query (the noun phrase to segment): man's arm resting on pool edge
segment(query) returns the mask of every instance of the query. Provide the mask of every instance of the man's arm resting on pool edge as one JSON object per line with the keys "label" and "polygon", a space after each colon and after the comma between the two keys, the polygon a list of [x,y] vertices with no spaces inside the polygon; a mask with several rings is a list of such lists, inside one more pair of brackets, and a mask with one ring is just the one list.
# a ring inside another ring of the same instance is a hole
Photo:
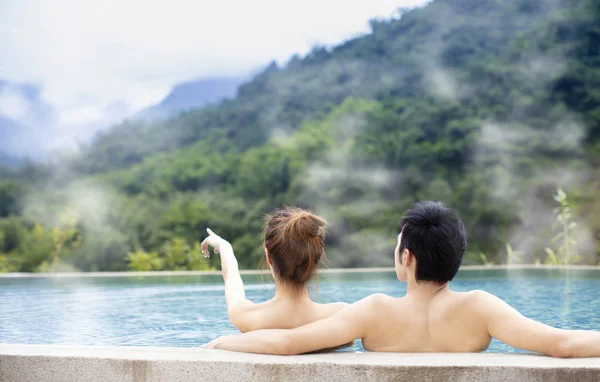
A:
{"label": "man's arm resting on pool edge", "polygon": [[570,357],[600,357],[600,332],[583,330],[567,330],[555,328],[525,317],[505,302],[493,295],[483,292],[479,292],[479,298],[478,305],[486,317],[489,332],[491,336],[513,347],[536,352],[555,357],[565,358]]}
{"label": "man's arm resting on pool edge", "polygon": [[286,355],[293,355],[338,347],[364,336],[365,323],[374,296],[370,296],[353,304],[330,317],[293,329],[274,329],[258,330],[238,335],[221,337],[204,346],[206,348],[252,353]]}

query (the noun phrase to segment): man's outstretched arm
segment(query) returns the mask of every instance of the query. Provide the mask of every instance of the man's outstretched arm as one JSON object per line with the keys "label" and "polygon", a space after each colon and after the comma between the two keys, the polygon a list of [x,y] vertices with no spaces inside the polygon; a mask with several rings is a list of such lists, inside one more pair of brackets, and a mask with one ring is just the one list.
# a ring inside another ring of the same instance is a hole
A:
{"label": "man's outstretched arm", "polygon": [[505,302],[495,296],[481,291],[479,304],[484,311],[488,325],[488,330],[491,336],[513,347],[536,352],[555,357],[600,357],[600,332],[581,330],[566,330],[555,328],[525,317]]}
{"label": "man's outstretched arm", "polygon": [[364,336],[365,323],[371,308],[373,295],[351,305],[332,316],[295,329],[274,329],[258,330],[238,335],[221,337],[204,346],[206,348],[218,349],[252,353],[287,355],[292,355],[339,347]]}

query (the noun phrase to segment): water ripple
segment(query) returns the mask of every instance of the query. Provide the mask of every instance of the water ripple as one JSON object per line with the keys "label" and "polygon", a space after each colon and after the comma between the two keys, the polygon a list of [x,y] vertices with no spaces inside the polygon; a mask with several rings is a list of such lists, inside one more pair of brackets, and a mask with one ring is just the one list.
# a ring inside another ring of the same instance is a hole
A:
{"label": "water ripple", "polygon": [[[111,280],[87,282],[83,279],[57,281],[52,279],[25,279],[3,280],[0,286],[0,342],[9,343],[120,346],[160,346],[197,347],[221,335],[238,333],[228,320],[222,284],[196,284],[197,278],[179,278],[174,282],[155,277],[150,280],[142,278],[114,284]],[[600,280],[596,278],[566,278],[496,277],[494,278],[460,279],[451,285],[454,290],[483,289],[502,298],[527,316],[558,327],[577,329],[600,329]],[[315,299],[324,302],[342,301],[353,302],[375,292],[399,296],[405,293],[405,286],[389,277],[374,280],[372,276],[346,281],[341,277],[333,282],[323,281],[314,289]],[[264,301],[273,296],[273,285],[249,284],[246,289],[248,298],[256,302]],[[494,340],[489,351],[512,352],[516,350]],[[344,351],[360,351],[362,346],[359,341]]]}

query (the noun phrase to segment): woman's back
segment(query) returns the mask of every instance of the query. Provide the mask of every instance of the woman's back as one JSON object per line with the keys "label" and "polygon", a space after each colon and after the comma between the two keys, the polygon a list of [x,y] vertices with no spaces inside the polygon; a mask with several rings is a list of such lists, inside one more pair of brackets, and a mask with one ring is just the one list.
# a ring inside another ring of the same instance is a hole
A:
{"label": "woman's back", "polygon": [[298,208],[283,208],[268,217],[264,235],[265,259],[274,278],[276,287],[276,294],[274,298],[263,303],[255,304],[246,299],[243,284],[231,245],[208,230],[210,235],[202,244],[203,253],[208,256],[208,245],[215,247],[215,253],[220,253],[224,280],[229,319],[236,328],[243,332],[261,329],[282,329],[295,328],[333,315],[345,307],[347,303],[318,304],[309,299],[307,285],[315,275],[320,264],[324,258],[325,230],[326,222],[314,213]]}
{"label": "woman's back", "polygon": [[245,311],[240,314],[235,315],[230,313],[230,319],[233,325],[237,327],[241,332],[251,331],[261,329],[290,329],[302,326],[327,317],[332,316],[349,304],[341,302],[325,304],[316,303],[307,298],[300,301],[288,298],[284,299],[277,299],[273,299],[259,304],[252,304],[245,307]]}

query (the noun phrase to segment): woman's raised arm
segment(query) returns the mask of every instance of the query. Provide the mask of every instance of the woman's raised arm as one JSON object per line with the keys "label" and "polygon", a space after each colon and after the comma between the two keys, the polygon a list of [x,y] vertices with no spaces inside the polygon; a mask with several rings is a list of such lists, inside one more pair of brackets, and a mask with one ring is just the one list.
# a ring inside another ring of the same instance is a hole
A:
{"label": "woman's raised arm", "polygon": [[209,257],[210,253],[208,249],[209,246],[213,247],[214,252],[220,254],[222,274],[225,284],[225,293],[229,319],[236,328],[243,332],[248,330],[245,317],[248,312],[248,308],[255,304],[245,298],[245,292],[243,282],[239,271],[237,259],[235,257],[233,249],[230,243],[214,233],[213,231],[207,228],[209,236],[202,242],[201,247],[203,253],[205,257]]}

